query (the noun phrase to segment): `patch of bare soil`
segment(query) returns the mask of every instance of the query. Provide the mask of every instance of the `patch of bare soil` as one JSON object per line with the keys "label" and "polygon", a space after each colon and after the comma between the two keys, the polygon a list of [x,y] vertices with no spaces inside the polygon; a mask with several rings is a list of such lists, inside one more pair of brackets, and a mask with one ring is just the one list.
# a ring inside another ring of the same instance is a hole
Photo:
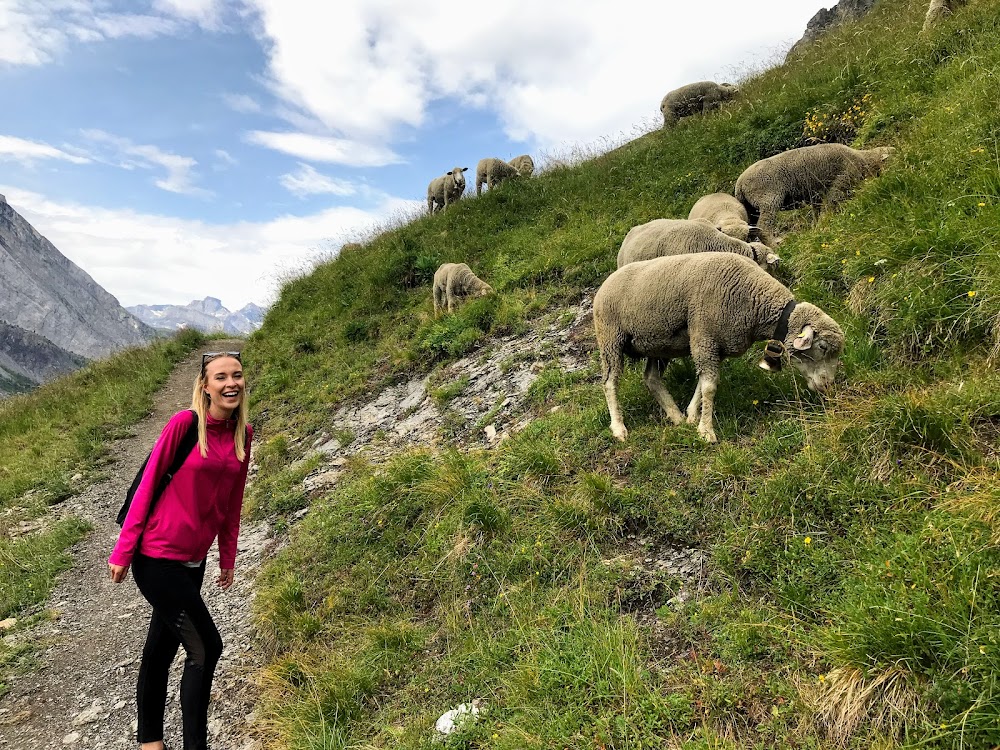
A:
{"label": "patch of bare soil", "polygon": [[[0,700],[0,749],[39,750],[57,747],[112,749],[135,747],[135,683],[151,609],[129,576],[121,585],[109,581],[107,559],[120,531],[114,519],[129,484],[170,415],[190,405],[192,382],[200,362],[200,351],[179,364],[157,397],[153,414],[137,426],[135,436],[114,443],[110,477],[52,510],[54,514],[79,516],[93,524],[93,531],[70,550],[74,566],[61,576],[46,607],[59,616],[18,635],[42,644],[39,669],[15,679],[10,692]],[[245,526],[241,530],[234,586],[222,593],[213,582],[218,573],[217,550],[210,552],[203,593],[226,647],[216,673],[209,716],[211,745],[217,750],[249,750],[256,746],[248,734],[252,708],[250,677],[260,661],[253,647],[250,617],[255,575],[271,547],[267,525]],[[166,740],[178,748],[181,744],[181,720],[178,692],[183,656],[179,654],[172,670],[166,716]],[[229,349],[241,342],[211,341],[209,349]]]}

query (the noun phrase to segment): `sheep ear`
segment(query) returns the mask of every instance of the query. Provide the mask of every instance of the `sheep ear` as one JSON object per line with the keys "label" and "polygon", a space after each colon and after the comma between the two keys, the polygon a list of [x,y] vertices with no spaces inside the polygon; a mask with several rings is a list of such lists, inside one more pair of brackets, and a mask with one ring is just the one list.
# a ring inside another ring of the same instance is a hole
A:
{"label": "sheep ear", "polygon": [[449,176],[453,175],[453,171],[450,171],[445,174]]}
{"label": "sheep ear", "polygon": [[781,259],[777,254],[771,253],[767,253],[766,258],[766,262],[768,266],[774,266],[779,264]]}
{"label": "sheep ear", "polygon": [[814,328],[810,325],[806,325],[792,343],[795,350],[802,351],[809,349],[812,344],[814,336]]}
{"label": "sheep ear", "polygon": [[464,167],[463,169],[462,167],[460,171],[463,172],[467,171],[469,169],[468,167]]}

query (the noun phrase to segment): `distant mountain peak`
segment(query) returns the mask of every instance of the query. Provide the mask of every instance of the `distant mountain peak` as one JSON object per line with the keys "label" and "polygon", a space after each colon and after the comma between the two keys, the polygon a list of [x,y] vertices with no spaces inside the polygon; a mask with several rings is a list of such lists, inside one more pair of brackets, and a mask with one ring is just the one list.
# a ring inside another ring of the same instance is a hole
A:
{"label": "distant mountain peak", "polygon": [[171,305],[167,304],[130,306],[127,310],[141,321],[159,330],[172,331],[189,327],[208,333],[223,331],[237,335],[247,335],[259,328],[263,320],[264,311],[252,302],[234,313],[225,308],[219,298],[208,296],[201,300],[194,300],[186,305]]}

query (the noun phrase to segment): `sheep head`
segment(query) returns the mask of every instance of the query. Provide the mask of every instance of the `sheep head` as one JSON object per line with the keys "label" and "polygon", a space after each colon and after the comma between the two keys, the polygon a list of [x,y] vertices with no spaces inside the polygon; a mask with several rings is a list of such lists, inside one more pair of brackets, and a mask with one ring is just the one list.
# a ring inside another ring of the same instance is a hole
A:
{"label": "sheep head", "polygon": [[[833,385],[845,342],[844,333],[837,323],[816,306],[809,303],[799,303],[793,312],[789,327],[789,335],[785,342],[791,364],[805,377],[808,387],[815,392],[824,393]],[[800,320],[798,327],[790,324]]]}

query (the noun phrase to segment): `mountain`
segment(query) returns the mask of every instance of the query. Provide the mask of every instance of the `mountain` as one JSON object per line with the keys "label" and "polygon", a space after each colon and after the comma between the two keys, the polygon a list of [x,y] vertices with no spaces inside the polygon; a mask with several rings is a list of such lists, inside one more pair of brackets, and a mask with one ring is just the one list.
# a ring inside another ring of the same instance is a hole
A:
{"label": "mountain", "polygon": [[0,195],[0,321],[41,336],[60,348],[89,359],[99,358],[121,348],[148,343],[156,333],[127,312],[114,297],[100,286],[84,271],[59,252],[55,246],[39,233]]}
{"label": "mountain", "polygon": [[156,329],[174,331],[181,328],[190,327],[206,333],[221,331],[239,335],[247,335],[259,328],[263,321],[264,310],[252,302],[235,312],[231,312],[221,304],[221,300],[209,296],[202,300],[195,300],[185,305],[140,305],[128,307],[127,310],[140,320]]}
{"label": "mountain", "polygon": [[786,60],[801,52],[803,48],[811,43],[833,28],[846,22],[858,20],[867,14],[875,4],[876,0],[840,0],[840,2],[828,9],[821,9],[810,19],[803,37],[790,48],[786,56]]}
{"label": "mountain", "polygon": [[72,371],[84,365],[87,361],[82,357],[57,346],[47,339],[18,327],[0,322],[0,398],[30,390],[41,383]]}

